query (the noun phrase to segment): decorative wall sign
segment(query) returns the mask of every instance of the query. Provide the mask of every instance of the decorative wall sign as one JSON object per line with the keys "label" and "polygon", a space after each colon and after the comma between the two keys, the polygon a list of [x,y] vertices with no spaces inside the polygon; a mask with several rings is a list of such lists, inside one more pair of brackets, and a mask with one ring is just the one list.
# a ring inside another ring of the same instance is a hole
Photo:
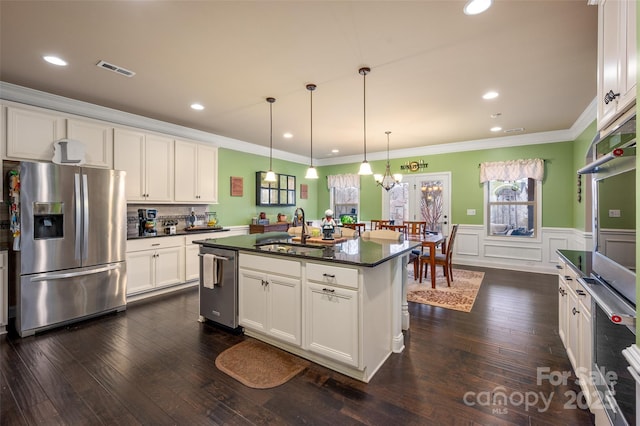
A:
{"label": "decorative wall sign", "polygon": [[300,184],[300,198],[303,199],[307,199],[308,197],[308,185],[306,184]]}
{"label": "decorative wall sign", "polygon": [[233,196],[238,196],[242,197],[243,195],[243,178],[241,177],[232,177],[234,176],[230,177],[230,195]]}
{"label": "decorative wall sign", "polygon": [[419,161],[409,161],[404,164],[403,163],[400,167],[401,170],[406,170],[412,172],[421,171],[419,170],[425,169],[428,167],[428,163],[426,163],[422,160],[417,160]]}

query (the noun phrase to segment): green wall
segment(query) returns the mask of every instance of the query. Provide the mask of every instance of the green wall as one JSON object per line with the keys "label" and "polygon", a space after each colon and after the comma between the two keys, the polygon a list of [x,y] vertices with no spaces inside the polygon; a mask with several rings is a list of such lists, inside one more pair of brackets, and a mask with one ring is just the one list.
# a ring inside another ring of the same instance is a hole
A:
{"label": "green wall", "polygon": [[[272,223],[277,221],[277,213],[285,213],[290,221],[296,207],[264,207],[256,205],[256,189],[255,172],[260,171],[266,171],[269,167],[269,158],[263,156],[221,148],[219,152],[218,165],[219,187],[218,199],[219,204],[210,206],[211,210],[216,211],[218,219],[223,226],[246,225],[250,223],[252,218],[264,211]],[[305,210],[305,214],[309,217],[309,211],[315,213],[317,209],[317,191],[318,181],[303,179],[308,166],[292,162],[273,159],[273,171],[277,173],[296,175],[297,207],[301,207]],[[232,177],[242,177],[244,182],[243,196],[230,196],[230,178]],[[308,199],[300,199],[300,184],[308,184]]]}
{"label": "green wall", "polygon": [[[590,182],[590,176],[586,175],[581,178],[582,200],[578,202],[576,193],[572,200],[573,210],[573,227],[580,230],[590,232],[592,227],[590,223],[586,223],[587,211],[591,209]],[[594,120],[591,124],[575,141],[573,145],[573,154],[574,160],[573,167],[576,171],[591,161],[587,159],[587,154],[592,141],[596,133],[596,121]],[[576,185],[577,183],[577,174],[576,176]]]}
{"label": "green wall", "polygon": [[[575,143],[564,142],[421,156],[417,158],[395,159],[391,161],[392,171],[400,171],[400,165],[408,161],[422,159],[430,165],[420,173],[451,172],[452,204],[452,222],[467,224],[483,224],[483,188],[479,181],[479,163],[489,161],[501,161],[530,158],[541,158],[545,160],[545,177],[543,183],[543,227],[563,227],[584,229],[584,203],[578,204],[576,198],[576,170],[585,163],[584,156],[595,131],[595,125],[591,125]],[[286,213],[290,219],[295,207],[259,207],[255,205],[255,171],[268,169],[268,158],[252,154],[225,149],[221,149],[219,156],[219,205],[214,206],[222,224],[230,226],[248,224],[258,212],[265,211],[268,217],[274,222],[278,213]],[[329,207],[329,192],[326,185],[326,175],[357,173],[359,163],[318,167],[319,180],[315,181],[303,179],[307,166],[300,164],[274,159],[273,170],[278,173],[285,173],[297,176],[297,188],[302,183],[308,184],[309,198],[301,201],[298,191],[298,206],[304,208],[307,218],[319,219],[325,209]],[[374,182],[372,176],[361,177],[361,204],[359,216],[362,221],[378,218],[382,215],[382,191]],[[230,197],[229,189],[231,175],[244,177],[244,195],[240,197]],[[384,171],[385,160],[370,162],[374,171]],[[477,215],[466,216],[466,209],[476,209]]]}

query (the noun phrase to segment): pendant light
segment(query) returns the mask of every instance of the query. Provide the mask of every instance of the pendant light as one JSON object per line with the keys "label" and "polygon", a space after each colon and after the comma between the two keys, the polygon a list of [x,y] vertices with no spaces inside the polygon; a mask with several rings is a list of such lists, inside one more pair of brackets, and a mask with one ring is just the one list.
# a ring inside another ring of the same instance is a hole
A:
{"label": "pendant light", "polygon": [[305,177],[307,179],[318,179],[317,169],[313,165],[313,92],[316,88],[316,84],[307,84],[306,87],[310,94],[310,166],[307,170]]}
{"label": "pendant light", "polygon": [[389,152],[389,139],[390,131],[386,131],[385,133],[387,136],[387,161],[384,175],[376,174],[374,176],[376,183],[388,191],[396,185],[402,181],[402,175],[398,173],[392,175],[390,171]]}
{"label": "pendant light", "polygon": [[364,67],[359,69],[359,73],[363,76],[363,121],[364,126],[363,129],[364,153],[364,159],[360,166],[358,174],[361,175],[371,175],[372,173],[371,167],[366,158],[366,75],[371,71],[369,67]]}
{"label": "pendant light", "polygon": [[272,106],[276,99],[272,97],[269,97],[265,99],[269,103],[270,115],[270,155],[269,170],[266,175],[264,181],[267,182],[276,182],[276,178],[275,174],[272,170],[272,156],[273,134],[273,129],[272,110]]}

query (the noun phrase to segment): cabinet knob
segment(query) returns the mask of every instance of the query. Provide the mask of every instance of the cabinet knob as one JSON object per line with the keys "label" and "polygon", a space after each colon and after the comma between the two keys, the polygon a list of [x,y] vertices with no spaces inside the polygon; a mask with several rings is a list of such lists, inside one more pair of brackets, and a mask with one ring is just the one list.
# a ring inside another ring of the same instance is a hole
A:
{"label": "cabinet knob", "polygon": [[565,275],[565,277],[564,277],[566,281],[571,281],[573,280],[572,277]]}
{"label": "cabinet knob", "polygon": [[566,293],[565,292],[563,288],[559,288],[559,291],[560,295],[564,297]]}
{"label": "cabinet knob", "polygon": [[563,269],[563,266],[559,265],[555,265],[556,268],[559,269]]}
{"label": "cabinet knob", "polygon": [[585,291],[581,290],[582,289],[577,289],[576,292],[579,296],[586,296],[586,295]]}
{"label": "cabinet knob", "polygon": [[335,289],[333,289],[323,288],[322,290],[323,292],[334,293],[335,291]]}
{"label": "cabinet knob", "polygon": [[335,275],[333,274],[323,273],[323,276],[329,278],[335,278]]}
{"label": "cabinet knob", "polygon": [[572,309],[572,314],[575,315],[581,312],[579,311],[574,307]]}

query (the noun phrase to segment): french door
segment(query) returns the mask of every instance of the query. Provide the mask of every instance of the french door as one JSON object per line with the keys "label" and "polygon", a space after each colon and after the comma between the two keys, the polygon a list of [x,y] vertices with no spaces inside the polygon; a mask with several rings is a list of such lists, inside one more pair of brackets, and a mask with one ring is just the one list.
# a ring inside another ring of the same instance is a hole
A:
{"label": "french door", "polygon": [[451,176],[449,172],[444,173],[431,173],[407,176],[403,176],[403,181],[382,195],[382,204],[383,217],[392,220],[397,224],[401,224],[405,221],[427,221],[427,230],[436,231],[448,236],[450,220],[450,195],[451,191],[450,184]]}

